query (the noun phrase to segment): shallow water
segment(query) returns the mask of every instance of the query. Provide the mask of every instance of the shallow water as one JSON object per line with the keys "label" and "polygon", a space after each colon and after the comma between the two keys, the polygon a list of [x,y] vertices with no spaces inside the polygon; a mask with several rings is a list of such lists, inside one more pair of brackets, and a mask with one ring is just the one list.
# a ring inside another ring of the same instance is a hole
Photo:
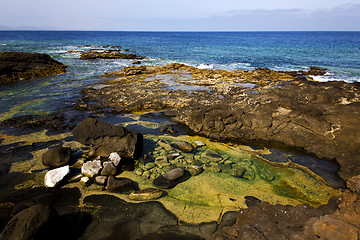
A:
{"label": "shallow water", "polygon": [[[186,131],[180,128],[178,133],[173,135],[159,132],[159,126],[173,123],[156,113],[146,114],[97,115],[99,119],[106,122],[120,125],[144,134],[144,154],[153,157],[150,161],[139,158],[136,162],[134,171],[125,171],[119,174],[118,177],[127,177],[135,181],[140,189],[153,187],[152,180],[161,174],[165,173],[170,165],[186,168],[193,165],[203,166],[204,171],[198,175],[192,176],[187,180],[178,184],[174,188],[166,190],[166,195],[158,200],[170,211],[176,215],[183,222],[196,224],[206,221],[219,221],[223,213],[230,211],[236,211],[242,208],[246,208],[245,197],[250,196],[275,204],[293,205],[308,204],[315,207],[327,203],[332,196],[338,195],[340,191],[326,183],[326,180],[332,179],[337,184],[332,168],[320,168],[317,174],[308,167],[300,165],[289,165],[264,161],[263,157],[277,151],[272,149],[262,148],[254,148],[243,145],[213,141],[203,137],[186,135]],[[32,186],[42,186],[46,169],[41,163],[41,157],[46,148],[48,142],[55,141],[51,144],[60,144],[56,140],[61,139],[64,145],[72,147],[75,155],[81,159],[83,146],[71,140],[71,133],[67,132],[60,134],[50,134],[45,130],[39,132],[29,133],[25,135],[16,136],[16,131],[0,134],[3,146],[15,147],[14,143],[25,146],[29,145],[34,146],[43,144],[45,148],[35,149],[30,153],[34,156],[26,160],[12,163],[10,172],[31,173],[36,175],[31,180],[17,185],[16,188],[20,189]],[[173,143],[177,141],[185,141],[190,142],[201,141],[205,146],[197,147],[193,153],[185,153],[173,147]],[[79,187],[84,195],[102,192],[102,188],[94,184],[85,188],[79,184],[68,184],[67,187]],[[289,159],[298,159],[299,155],[288,152],[277,152],[279,156],[281,153]],[[233,171],[236,169],[242,169],[246,172],[241,176],[234,176]],[[307,160],[311,163],[318,161],[308,156],[301,156],[302,160]],[[126,194],[114,194],[127,201],[131,201]],[[168,158],[166,162],[160,160],[164,158]],[[149,168],[149,163],[154,166]],[[334,178],[325,179],[329,176]],[[321,166],[321,163],[314,168]]]}

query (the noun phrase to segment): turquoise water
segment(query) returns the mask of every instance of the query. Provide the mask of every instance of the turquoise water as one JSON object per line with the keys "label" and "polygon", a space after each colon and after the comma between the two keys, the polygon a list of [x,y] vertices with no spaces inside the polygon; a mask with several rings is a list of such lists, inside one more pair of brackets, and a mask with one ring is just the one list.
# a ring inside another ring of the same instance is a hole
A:
{"label": "turquoise water", "polygon": [[1,87],[0,94],[0,121],[10,117],[28,114],[45,114],[57,111],[64,107],[69,107],[80,96],[79,91],[86,86],[100,82],[99,76],[106,72],[116,70],[131,65],[132,60],[105,60],[85,61],[79,59],[80,53],[68,53],[67,50],[87,50],[93,47],[84,47],[84,45],[105,46],[105,45],[122,46],[131,50],[131,52],[150,58],[143,61],[143,65],[162,65],[175,62],[182,63],[202,68],[239,69],[246,69],[250,70],[260,67],[266,67],[276,70],[303,70],[312,65],[329,69],[326,76],[315,78],[320,81],[339,80],[344,80],[349,82],[360,81],[360,32],[86,32],[44,31],[0,31],[0,51],[17,51],[45,53],[69,66],[67,74],[21,82],[11,85]]}

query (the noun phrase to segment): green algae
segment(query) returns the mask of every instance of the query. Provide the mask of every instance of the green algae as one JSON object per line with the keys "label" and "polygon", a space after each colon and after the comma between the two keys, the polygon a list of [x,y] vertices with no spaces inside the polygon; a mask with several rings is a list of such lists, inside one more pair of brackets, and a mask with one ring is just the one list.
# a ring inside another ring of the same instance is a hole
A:
{"label": "green algae", "polygon": [[[292,164],[273,163],[264,160],[260,155],[268,153],[268,149],[255,150],[247,146],[235,144],[231,144],[212,141],[204,137],[183,135],[173,136],[165,134],[161,135],[144,134],[144,154],[149,157],[148,162],[144,162],[145,159],[136,159],[135,171],[125,171],[119,174],[118,177],[127,177],[138,184],[139,190],[153,187],[153,179],[176,166],[185,168],[192,165],[203,166],[207,164],[220,168],[219,172],[204,171],[198,175],[192,176],[187,180],[178,184],[174,188],[166,190],[166,194],[158,200],[170,211],[179,217],[179,221],[190,223],[200,223],[206,221],[218,221],[226,211],[237,211],[246,207],[245,196],[252,196],[272,204],[294,205],[307,204],[316,207],[327,203],[332,196],[340,195],[340,191],[330,186],[321,178],[306,168]],[[41,157],[45,149],[32,152],[34,158],[25,162],[12,163],[11,172],[35,173],[36,177],[15,186],[19,189],[43,185],[43,178],[46,169],[41,163]],[[4,144],[19,142],[23,145],[28,145],[37,142],[45,142],[57,139],[63,139],[71,135],[71,133],[47,136],[45,130],[21,136],[13,136],[1,135]],[[81,190],[83,197],[88,195],[101,193],[111,194],[131,202],[127,195],[105,192],[103,187],[95,184],[86,187],[78,183],[69,183],[63,187],[77,187]],[[193,153],[185,153],[173,148],[172,144],[176,141],[186,141],[190,143],[197,141],[203,142],[205,146],[197,147]],[[129,121],[122,125],[134,127],[135,123],[150,129],[158,128],[160,124],[155,122],[139,121],[139,117],[132,115],[133,121]],[[64,145],[74,148],[82,148],[81,144],[74,142],[69,142]],[[75,163],[73,167],[78,167],[82,164]],[[239,171],[236,175],[232,172]]]}

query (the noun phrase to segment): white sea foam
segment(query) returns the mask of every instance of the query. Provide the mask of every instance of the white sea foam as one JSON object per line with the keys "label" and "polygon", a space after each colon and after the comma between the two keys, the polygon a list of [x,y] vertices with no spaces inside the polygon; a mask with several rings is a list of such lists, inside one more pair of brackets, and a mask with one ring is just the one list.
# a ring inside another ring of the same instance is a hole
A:
{"label": "white sea foam", "polygon": [[202,69],[214,69],[214,66],[211,64],[201,64],[197,66],[197,68]]}
{"label": "white sea foam", "polygon": [[6,46],[8,44],[3,43],[5,44],[0,44],[0,46]]}

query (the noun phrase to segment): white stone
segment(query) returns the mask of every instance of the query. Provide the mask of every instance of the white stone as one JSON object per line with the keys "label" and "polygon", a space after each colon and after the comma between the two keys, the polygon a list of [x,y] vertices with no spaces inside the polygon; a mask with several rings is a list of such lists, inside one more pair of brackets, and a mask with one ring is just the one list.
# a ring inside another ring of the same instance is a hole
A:
{"label": "white stone", "polygon": [[46,187],[54,187],[58,185],[60,181],[62,181],[70,172],[70,168],[68,164],[67,166],[65,166],[51,170],[47,172],[44,178],[44,183]]}
{"label": "white stone", "polygon": [[114,152],[112,152],[109,157],[109,160],[117,167],[119,164],[121,160],[121,158],[118,153]]}
{"label": "white stone", "polygon": [[205,145],[203,142],[199,141],[194,141],[193,143],[195,146],[196,147],[206,146]]}
{"label": "white stone", "polygon": [[102,165],[100,160],[93,160],[95,161],[91,161],[84,163],[81,169],[81,173],[86,176],[90,178],[92,178],[99,174],[100,170],[102,169]]}
{"label": "white stone", "polygon": [[108,177],[106,176],[97,176],[96,178],[95,176],[95,181],[96,183],[101,185],[105,185],[106,182]]}
{"label": "white stone", "polygon": [[90,178],[85,176],[80,179],[80,183],[81,183],[86,186],[90,184]]}

